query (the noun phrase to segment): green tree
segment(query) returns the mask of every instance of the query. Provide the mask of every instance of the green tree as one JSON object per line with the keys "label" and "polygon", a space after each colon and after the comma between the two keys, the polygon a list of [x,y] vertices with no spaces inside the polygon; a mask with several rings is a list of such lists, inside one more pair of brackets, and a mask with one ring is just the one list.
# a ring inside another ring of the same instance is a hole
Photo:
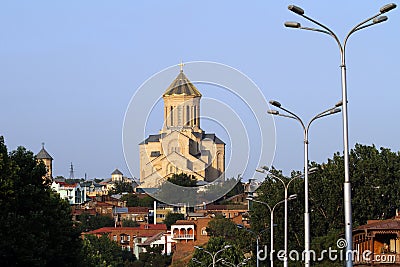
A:
{"label": "green tree", "polygon": [[139,223],[133,220],[125,219],[123,219],[122,222],[122,226],[125,227],[138,227],[139,225]]}
{"label": "green tree", "polygon": [[226,218],[225,218],[220,214],[219,214],[209,222],[207,228],[207,232],[210,236],[217,237],[222,237],[228,240],[233,240],[237,238],[237,235],[239,230],[236,224],[234,223],[230,220]]}
{"label": "green tree", "polygon": [[241,183],[241,178],[239,175],[237,179],[233,178],[227,180],[232,180],[236,182],[236,184],[225,196],[225,198],[227,198],[240,194],[244,193],[244,187],[242,181]]}
{"label": "green tree", "polygon": [[184,173],[174,174],[169,178],[168,177],[168,182],[163,183],[155,194],[155,198],[164,200],[167,199],[169,204],[176,205],[183,203],[187,204],[189,206],[195,206],[197,197],[197,192],[196,188],[197,181],[193,175],[188,175]]}
{"label": "green tree", "polygon": [[[352,189],[353,227],[364,224],[370,219],[385,219],[393,217],[396,213],[396,208],[400,207],[400,192],[392,189],[400,187],[400,154],[385,148],[378,149],[374,146],[356,144],[354,148],[350,150],[349,167]],[[312,162],[309,167],[317,167],[318,171],[309,176],[309,194],[311,230],[311,249],[318,251],[331,247],[335,247],[336,240],[340,238],[344,228],[343,186],[344,178],[344,163],[342,154],[335,153],[332,158],[321,164]],[[303,250],[304,230],[303,212],[304,208],[304,188],[300,180],[290,185],[289,194],[297,194],[297,199],[289,202],[288,222],[289,230],[289,249]],[[283,199],[283,188],[282,184],[275,182],[268,177],[258,189],[258,199],[271,205]],[[269,227],[269,211],[265,205],[254,203],[251,213],[251,220],[252,230],[259,231]],[[277,207],[274,214],[275,232],[283,232],[283,205]],[[341,266],[340,262],[321,261],[314,264],[320,266]],[[279,248],[283,247],[283,239],[282,235],[276,235],[274,245]],[[289,263],[294,266],[301,266],[301,262]],[[276,175],[281,175],[280,171],[273,170]],[[293,171],[292,177],[300,172]]]}
{"label": "green tree", "polygon": [[154,201],[155,199],[152,197],[148,195],[143,196],[145,197],[140,197],[139,199],[138,206],[143,207],[153,207]]}
{"label": "green tree", "polygon": [[[82,259],[81,266],[93,267],[124,266],[124,254],[120,246],[115,242],[109,239],[110,238],[106,235],[99,237],[92,235],[86,235],[84,239],[81,254]],[[129,262],[135,260],[132,256],[130,259],[125,259]]]}
{"label": "green tree", "polygon": [[104,227],[113,227],[115,224],[114,219],[109,216],[101,215],[90,215],[86,213],[84,213],[79,216],[80,227],[80,231],[82,232],[86,232],[90,231]]}
{"label": "green tree", "polygon": [[116,183],[115,181],[113,188],[107,193],[110,195],[114,194],[131,193],[133,192],[133,188],[131,183],[130,182],[122,181],[117,181]]}
{"label": "green tree", "polygon": [[184,173],[179,173],[181,174],[173,174],[170,178],[166,179],[173,184],[185,187],[195,187],[197,184],[197,179],[192,175],[188,175]]}
{"label": "green tree", "polygon": [[61,199],[43,180],[46,170],[43,163],[38,163],[33,153],[20,146],[14,151],[8,153],[4,142],[4,138],[0,136],[0,221],[1,225],[0,232],[0,266],[78,266],[77,258],[81,242],[78,231],[73,226],[70,206],[66,201]]}
{"label": "green tree", "polygon": [[153,246],[155,247],[146,247],[147,252],[141,253],[140,253],[138,261],[134,262],[129,265],[131,267],[151,267],[149,266],[165,267],[170,266],[172,258],[171,256],[162,254],[162,247],[158,246]]}
{"label": "green tree", "polygon": [[167,228],[170,229],[172,224],[173,224],[178,220],[184,220],[185,218],[184,214],[178,213],[174,213],[168,212],[166,215],[164,220],[163,223],[166,224]]}
{"label": "green tree", "polygon": [[[235,265],[235,266],[240,263],[243,262],[244,258],[243,252],[241,250],[237,245],[231,242],[227,242],[227,240],[222,237],[211,237],[208,242],[207,245],[203,248],[204,250],[196,249],[192,259],[187,266],[192,267],[199,266],[200,261],[202,266],[209,266],[213,263],[211,255],[203,251],[205,250],[212,254],[217,256],[215,256],[216,266],[220,267],[230,265],[227,263],[223,264],[223,260]],[[217,254],[216,253],[221,250],[224,250]]]}
{"label": "green tree", "polygon": [[132,193],[128,193],[130,194],[124,194],[121,198],[122,201],[126,201],[126,206],[129,207],[135,207],[139,206],[140,199],[139,198],[136,194]]}

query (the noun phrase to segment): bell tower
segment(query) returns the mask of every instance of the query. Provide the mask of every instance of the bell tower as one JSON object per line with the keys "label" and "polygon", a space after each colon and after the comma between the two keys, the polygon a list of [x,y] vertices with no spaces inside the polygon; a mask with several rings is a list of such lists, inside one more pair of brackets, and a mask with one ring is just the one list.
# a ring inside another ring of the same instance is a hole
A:
{"label": "bell tower", "polygon": [[42,148],[36,156],[36,157],[38,161],[42,161],[45,164],[46,168],[46,174],[43,178],[51,181],[53,177],[52,176],[52,163],[53,159],[50,155],[45,149],[44,147],[45,143],[42,143]]}
{"label": "bell tower", "polygon": [[180,72],[173,82],[172,82],[163,95],[164,105],[164,123],[162,133],[166,133],[175,130],[183,131],[187,130],[191,132],[202,132],[200,125],[200,100],[202,95],[198,90],[189,80],[183,72],[184,63],[180,63]]}

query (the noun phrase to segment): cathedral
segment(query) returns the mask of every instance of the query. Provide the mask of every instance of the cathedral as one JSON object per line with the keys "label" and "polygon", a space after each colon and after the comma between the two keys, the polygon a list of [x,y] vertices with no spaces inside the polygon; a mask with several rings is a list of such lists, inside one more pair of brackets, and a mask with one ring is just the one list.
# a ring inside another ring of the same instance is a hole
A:
{"label": "cathedral", "polygon": [[194,176],[200,184],[213,181],[220,177],[223,179],[225,170],[225,143],[213,133],[205,133],[200,126],[200,101],[202,96],[198,89],[191,83],[184,73],[181,63],[180,73],[166,90],[163,95],[164,107],[164,121],[162,129],[158,134],[148,136],[143,142],[139,144],[140,162],[140,179],[141,187],[146,188],[151,188],[158,187],[173,174],[178,174],[183,173]]}

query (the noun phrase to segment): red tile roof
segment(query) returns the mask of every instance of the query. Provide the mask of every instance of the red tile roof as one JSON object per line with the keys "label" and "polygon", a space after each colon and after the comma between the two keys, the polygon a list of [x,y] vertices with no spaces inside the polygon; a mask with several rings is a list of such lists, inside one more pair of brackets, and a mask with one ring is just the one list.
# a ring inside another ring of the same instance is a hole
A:
{"label": "red tile roof", "polygon": [[355,230],[396,230],[400,230],[400,220],[398,219],[388,219],[386,220],[375,221],[373,222],[368,224],[362,225],[356,228]]}
{"label": "red tile roof", "polygon": [[65,182],[59,182],[55,181],[55,183],[59,184],[61,186],[65,187],[69,187],[73,188],[77,186],[77,183],[71,184],[69,184]]}
{"label": "red tile roof", "polygon": [[150,224],[148,225],[144,224],[137,227],[103,227],[86,233],[89,234],[95,234],[106,233],[110,233],[114,231],[133,231],[137,230],[141,231],[150,230],[167,230],[167,228],[165,224],[159,224],[153,225],[155,224]]}
{"label": "red tile roof", "polygon": [[195,225],[195,222],[192,220],[188,221],[190,220],[178,220],[172,225]]}
{"label": "red tile roof", "polygon": [[149,212],[149,208],[147,207],[128,207],[128,212],[131,213],[147,213]]}

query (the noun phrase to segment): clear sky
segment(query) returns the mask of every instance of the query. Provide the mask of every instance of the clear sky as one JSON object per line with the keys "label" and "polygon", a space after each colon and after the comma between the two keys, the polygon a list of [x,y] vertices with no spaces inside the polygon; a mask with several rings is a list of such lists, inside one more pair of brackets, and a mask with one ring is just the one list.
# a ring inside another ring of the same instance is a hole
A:
{"label": "clear sky", "polygon": [[[109,177],[114,168],[119,168],[125,175],[130,176],[124,157],[122,142],[122,128],[125,112],[135,91],[152,75],[179,62],[210,61],[228,65],[247,75],[261,90],[267,100],[275,99],[307,121],[313,116],[335,104],[341,98],[339,49],[333,39],[323,34],[284,28],[284,21],[299,21],[305,26],[310,24],[287,9],[288,4],[300,5],[307,14],[332,28],[341,39],[355,24],[377,12],[381,6],[389,2],[375,1],[134,1],[39,1],[1,1],[0,6],[0,133],[11,151],[21,144],[36,153],[40,150],[42,141],[54,160],[54,175],[69,176],[70,161],[75,165],[75,177]],[[400,7],[388,13],[389,21],[354,34],[349,41],[347,49],[347,62],[349,113],[349,132],[351,148],[357,143],[387,147],[397,152],[400,148],[400,126],[397,120],[400,114],[398,106],[400,95],[398,84],[400,61]],[[292,169],[301,170],[303,166],[303,138],[300,126],[288,119],[276,118],[276,152],[273,165],[288,175]],[[322,162],[342,149],[341,113],[315,122],[310,131],[310,160]],[[215,129],[205,129],[211,133]]]}

